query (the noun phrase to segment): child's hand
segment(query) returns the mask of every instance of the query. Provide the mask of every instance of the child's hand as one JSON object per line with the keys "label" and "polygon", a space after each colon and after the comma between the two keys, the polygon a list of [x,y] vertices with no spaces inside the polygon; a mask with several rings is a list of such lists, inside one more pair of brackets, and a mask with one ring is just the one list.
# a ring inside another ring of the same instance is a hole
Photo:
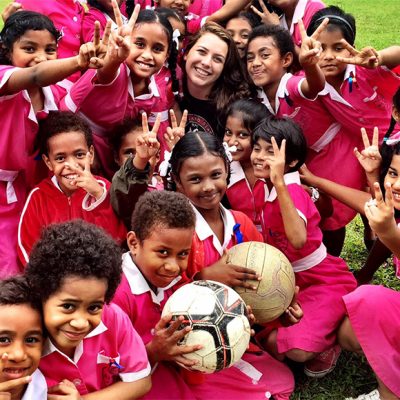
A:
{"label": "child's hand", "polygon": [[184,110],[179,126],[173,109],[171,109],[170,112],[171,123],[171,127],[167,127],[167,131],[164,135],[168,148],[168,152],[172,152],[172,150],[176,144],[185,134],[185,129],[188,115],[188,111]]}
{"label": "child's hand", "polygon": [[[27,376],[19,378],[2,382],[0,382],[0,400],[6,400],[11,399],[11,395],[9,391],[28,384],[32,380],[31,376]],[[8,359],[8,355],[7,353],[3,353],[0,359],[0,369],[2,370],[6,367]]]}
{"label": "child's hand", "polygon": [[279,15],[274,12],[270,12],[266,6],[263,0],[258,0],[258,2],[262,10],[262,12],[260,12],[257,8],[252,5],[250,7],[253,12],[260,17],[261,20],[263,24],[279,25],[280,23]]}
{"label": "child's hand", "polygon": [[350,53],[352,57],[342,57],[338,56],[336,57],[337,61],[348,64],[358,65],[362,67],[372,69],[377,67],[381,65],[382,60],[380,55],[374,48],[370,47],[363,48],[361,51],[356,50],[355,48],[348,43],[345,39],[341,39],[342,44]]}
{"label": "child's hand", "polygon": [[317,184],[316,179],[317,181],[317,176],[312,173],[307,167],[306,164],[303,164],[299,169],[300,177],[302,182],[304,182],[308,185],[313,186],[317,186]]}
{"label": "child's hand", "polygon": [[285,183],[283,178],[285,171],[285,163],[286,159],[285,158],[286,140],[284,138],[281,143],[281,147],[279,148],[274,137],[271,137],[271,142],[274,152],[274,156],[269,156],[265,159],[270,169],[270,180],[274,186],[278,184]]}
{"label": "child's hand", "polygon": [[360,153],[357,148],[354,149],[354,153],[358,160],[361,165],[367,174],[371,174],[379,172],[382,160],[379,150],[378,142],[379,140],[379,132],[377,127],[374,127],[373,133],[372,144],[370,144],[368,136],[365,128],[361,128],[362,137],[364,148]]}
{"label": "child's hand", "polygon": [[12,2],[8,4],[2,12],[1,15],[3,22],[4,24],[10,16],[16,12],[20,10],[22,10],[22,6],[20,3],[14,2]]}
{"label": "child's hand", "polygon": [[71,184],[84,189],[88,193],[92,196],[96,198],[96,200],[100,199],[103,194],[105,190],[94,177],[91,173],[90,169],[91,155],[89,151],[86,155],[84,162],[84,169],[82,170],[78,165],[74,166],[70,165],[69,163],[65,163],[66,167],[67,165],[71,171],[78,175],[77,178],[72,181],[71,180]]}
{"label": "child's hand", "polygon": [[320,33],[324,31],[329,22],[329,18],[325,18],[312,35],[308,36],[302,20],[300,19],[298,23],[302,41],[299,54],[299,59],[300,65],[304,68],[308,66],[316,65],[318,63],[321,52],[321,44],[318,40]]}
{"label": "child's hand", "polygon": [[364,208],[366,217],[368,218],[369,224],[372,230],[375,231],[378,236],[383,235],[388,235],[392,231],[397,229],[396,222],[394,216],[394,208],[392,188],[390,182],[385,185],[386,194],[385,192],[385,200],[380,188],[379,183],[375,182],[374,185],[375,199],[372,199],[366,203]]}
{"label": "child's hand", "polygon": [[66,379],[65,379],[56,385],[48,388],[48,395],[47,400],[80,400],[81,397],[79,392],[73,383]]}
{"label": "child's hand", "polygon": [[281,316],[280,318],[283,326],[288,326],[296,324],[300,321],[303,316],[303,310],[302,310],[300,305],[297,301],[297,297],[299,292],[299,288],[297,285],[295,288],[295,292],[292,300],[289,306]]}
{"label": "child's hand", "polygon": [[184,316],[181,316],[174,321],[172,321],[172,315],[167,315],[162,317],[155,327],[155,331],[153,339],[146,347],[149,354],[149,357],[153,363],[160,361],[174,361],[182,365],[190,368],[198,362],[195,360],[190,360],[184,357],[184,355],[199,350],[203,347],[201,344],[188,346],[189,345],[178,345],[179,341],[192,329],[188,326],[182,329],[179,328],[184,320]]}
{"label": "child's hand", "polygon": [[225,250],[223,255],[219,261],[208,267],[202,269],[196,277],[196,279],[214,280],[232,287],[243,287],[248,289],[257,290],[253,283],[247,281],[257,281],[261,280],[261,276],[256,273],[256,271],[243,267],[231,264],[227,264],[228,255]]}

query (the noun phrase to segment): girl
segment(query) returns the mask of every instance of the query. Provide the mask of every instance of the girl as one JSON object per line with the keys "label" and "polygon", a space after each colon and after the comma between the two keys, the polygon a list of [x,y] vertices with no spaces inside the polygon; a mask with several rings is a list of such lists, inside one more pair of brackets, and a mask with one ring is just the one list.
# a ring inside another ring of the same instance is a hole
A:
{"label": "girl", "polygon": [[356,287],[355,279],[342,259],[328,255],[322,241],[322,234],[318,226],[320,217],[311,199],[301,186],[297,170],[303,163],[306,157],[306,143],[300,127],[288,118],[270,117],[257,126],[254,132],[254,146],[251,156],[255,177],[266,179],[266,189],[269,193],[263,209],[262,224],[264,240],[282,251],[292,263],[296,276],[296,284],[300,286],[299,300],[304,310],[304,318],[296,325],[280,328],[266,333],[262,340],[267,349],[278,357],[284,356],[299,362],[305,362],[305,372],[308,376],[319,377],[326,375],[333,369],[340,352],[336,345],[336,332],[345,313],[341,297],[350,292]]}
{"label": "girl", "polygon": [[115,242],[99,228],[81,221],[74,221],[61,224],[53,225],[43,232],[41,239],[32,253],[26,275],[36,297],[41,302],[45,327],[48,334],[39,367],[46,379],[48,386],[58,385],[52,394],[65,394],[63,384],[57,385],[64,379],[72,381],[82,398],[89,399],[136,399],[148,392],[151,386],[150,369],[143,343],[127,317],[117,306],[108,304],[112,298],[121,278],[121,254]]}
{"label": "girl", "polygon": [[233,40],[227,31],[215,23],[206,23],[188,45],[184,56],[185,66],[183,81],[183,98],[180,103],[181,110],[185,109],[189,111],[187,130],[198,130],[216,135],[222,140],[224,128],[220,121],[219,117],[230,103],[236,99],[251,97],[249,86],[244,76]]}
{"label": "girl", "polygon": [[228,107],[226,119],[224,141],[229,147],[232,157],[230,165],[231,176],[227,188],[226,193],[229,203],[234,210],[241,211],[249,217],[260,232],[261,230],[261,212],[264,199],[264,182],[255,178],[250,156],[252,149],[252,133],[254,129],[265,116],[269,113],[262,104],[251,100],[237,100]]}
{"label": "girl", "polygon": [[60,35],[49,18],[41,14],[29,11],[19,11],[8,18],[1,32],[0,67],[0,98],[2,110],[0,120],[2,126],[0,168],[0,219],[1,229],[8,234],[2,235],[0,256],[3,261],[0,276],[4,277],[18,272],[16,261],[16,237],[19,216],[28,190],[40,180],[40,167],[33,154],[33,144],[38,127],[38,120],[44,118],[50,110],[55,110],[65,92],[61,86],[55,84],[77,71],[99,67],[100,60],[93,56],[100,55],[101,46],[98,40],[93,44],[86,44],[81,47],[79,55],[67,59],[57,60],[57,42]]}
{"label": "girl", "polygon": [[[79,114],[89,121],[94,133],[95,148],[102,166],[107,176],[112,176],[113,159],[109,132],[122,120],[126,118],[135,118],[144,111],[148,114],[150,123],[154,123],[155,119],[154,111],[164,110],[166,100],[165,85],[158,87],[155,77],[167,59],[171,75],[175,80],[176,52],[176,47],[173,41],[173,33],[171,25],[165,17],[157,15],[154,11],[146,10],[139,12],[139,6],[137,6],[128,24],[123,26],[120,11],[113,1],[116,18],[119,27],[118,34],[115,40],[117,46],[110,46],[104,62],[104,66],[98,70],[98,73],[86,72],[78,82],[74,84],[63,103],[63,107]],[[168,113],[163,112],[162,117],[162,126],[159,131],[159,137],[161,142],[168,125]]]}

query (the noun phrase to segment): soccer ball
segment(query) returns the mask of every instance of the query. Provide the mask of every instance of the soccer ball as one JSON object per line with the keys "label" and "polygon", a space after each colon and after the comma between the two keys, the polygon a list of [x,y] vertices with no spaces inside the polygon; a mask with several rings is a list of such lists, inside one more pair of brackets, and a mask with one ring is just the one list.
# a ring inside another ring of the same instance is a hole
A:
{"label": "soccer ball", "polygon": [[290,304],[294,295],[295,287],[295,278],[292,266],[284,254],[276,248],[267,244],[259,242],[245,242],[234,246],[228,250],[228,258],[227,263],[245,267],[255,270],[262,277],[262,281],[250,281],[256,288],[256,290],[248,289],[241,287],[234,288],[240,295],[247,304],[251,306],[254,315],[258,323],[265,323],[274,320],[284,312]]}
{"label": "soccer ball", "polygon": [[248,346],[250,338],[250,326],[247,316],[246,304],[235,291],[229,287],[218,282],[204,280],[195,282],[182,286],[167,300],[161,315],[172,314],[174,319],[184,315],[185,320],[182,322],[181,329],[189,325],[193,329],[183,338],[179,344],[184,345],[191,345],[202,344],[202,349],[185,355],[186,358],[199,361],[191,369],[207,373],[212,373],[228,367],[240,360]]}

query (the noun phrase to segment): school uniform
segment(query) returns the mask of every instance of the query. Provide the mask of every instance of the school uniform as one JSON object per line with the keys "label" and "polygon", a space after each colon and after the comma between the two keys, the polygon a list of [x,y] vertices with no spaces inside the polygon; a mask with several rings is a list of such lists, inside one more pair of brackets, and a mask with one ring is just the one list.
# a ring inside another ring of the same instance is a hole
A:
{"label": "school uniform", "polygon": [[21,400],[47,400],[47,387],[46,380],[38,368],[31,376],[31,382],[29,382]]}
{"label": "school uniform", "polygon": [[126,314],[116,304],[104,305],[100,324],[81,341],[76,348],[72,360],[57,349],[50,339],[46,339],[39,367],[44,376],[49,387],[57,384],[65,378],[73,382],[81,395],[91,393],[105,388],[119,381],[128,382],[135,382],[150,375],[150,367],[144,345],[140,337],[133,328]]}
{"label": "school uniform", "polygon": [[400,293],[382,286],[372,285],[364,285],[359,287],[351,293],[343,297],[343,301],[354,332],[370,365],[377,376],[396,396],[400,397],[400,343],[398,339],[398,334],[400,327],[400,318],[399,314],[400,304]]}
{"label": "school uniform", "polygon": [[118,242],[122,243],[126,236],[126,231],[122,222],[118,220],[112,209],[108,192],[111,183],[100,177],[95,177],[103,189],[103,195],[97,200],[83,189],[79,188],[70,196],[66,196],[60,187],[55,176],[44,180],[35,188],[31,192],[28,197],[21,215],[18,231],[18,256],[23,266],[29,261],[29,255],[35,243],[39,240],[41,232],[45,227],[51,224],[63,222],[75,219],[81,219],[94,224],[102,228]]}
{"label": "school uniform", "polygon": [[207,18],[222,7],[224,2],[221,0],[195,0],[188,6],[187,24],[187,28],[189,33],[193,34],[197,32],[205,23]]}
{"label": "school uniform", "polygon": [[[1,113],[0,118],[2,133],[0,137],[0,229],[3,234],[0,243],[0,257],[1,261],[0,268],[0,279],[19,273],[20,269],[17,263],[16,251],[17,247],[17,230],[19,217],[25,201],[27,193],[38,181],[38,179],[47,168],[43,165],[42,161],[34,158],[34,142],[38,129],[38,120],[45,118],[50,110],[57,110],[61,97],[65,94],[65,90],[57,85],[41,88],[44,96],[44,110],[35,113],[27,89],[14,94],[0,96]],[[9,65],[1,65],[0,70],[0,89],[4,86],[12,74],[19,69]]]}
{"label": "school uniform", "polygon": [[307,239],[305,245],[300,249],[296,249],[290,244],[285,232],[280,207],[275,188],[272,188],[265,203],[262,216],[263,234],[265,242],[281,250],[287,257],[292,264],[296,277],[296,283],[300,288],[298,299],[305,314],[298,324],[287,327],[278,327],[277,345],[279,353],[284,353],[295,348],[310,352],[320,353],[333,346],[336,341],[336,331],[346,312],[340,299],[356,288],[356,280],[344,261],[340,258],[327,254],[326,249],[322,242],[322,233],[318,226],[320,218],[318,211],[309,196],[301,186],[298,172],[284,174],[285,181],[289,193],[300,218],[304,221],[307,231]]}

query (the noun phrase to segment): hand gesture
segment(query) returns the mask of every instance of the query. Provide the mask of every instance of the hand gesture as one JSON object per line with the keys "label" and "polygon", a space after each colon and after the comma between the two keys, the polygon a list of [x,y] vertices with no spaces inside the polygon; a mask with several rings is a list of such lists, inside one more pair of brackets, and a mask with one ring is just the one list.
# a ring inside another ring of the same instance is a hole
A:
{"label": "hand gesture", "polygon": [[367,174],[378,173],[381,165],[382,159],[381,155],[380,155],[378,143],[379,139],[379,132],[377,127],[374,127],[373,134],[372,143],[371,145],[365,128],[361,128],[362,140],[363,140],[364,148],[361,152],[356,148],[354,149],[354,153],[358,160],[361,165]]}
{"label": "hand gesture", "polygon": [[91,173],[90,167],[92,155],[89,151],[86,155],[84,162],[84,167],[83,171],[79,165],[72,166],[68,163],[64,163],[69,169],[77,175],[77,178],[71,181],[71,185],[73,185],[84,189],[88,193],[92,196],[96,198],[96,200],[100,199],[104,192],[104,189],[94,177]]}
{"label": "hand gesture", "polygon": [[273,148],[274,154],[273,156],[269,156],[265,159],[270,169],[270,179],[273,185],[279,184],[284,182],[283,178],[285,171],[285,163],[286,159],[285,158],[286,140],[284,138],[281,143],[281,147],[279,148],[274,137],[271,137],[271,143]]}
{"label": "hand gesture", "polygon": [[295,288],[295,292],[292,300],[289,306],[285,311],[280,318],[283,326],[288,326],[296,324],[300,321],[303,316],[304,315],[300,305],[297,300],[298,295],[299,291],[299,287],[297,285]]}
{"label": "hand gesture", "polygon": [[304,163],[299,169],[301,181],[306,183],[308,185],[313,186],[317,186],[316,182],[317,176],[312,173],[307,167]]}
{"label": "hand gesture", "polygon": [[256,271],[243,267],[232,264],[227,264],[228,258],[228,252],[225,250],[220,260],[209,267],[203,269],[200,273],[201,279],[206,279],[218,281],[231,287],[243,287],[249,289],[255,290],[257,288],[253,282],[261,280],[261,276],[256,273]]}
{"label": "hand gesture", "polygon": [[156,325],[154,336],[151,342],[146,346],[149,353],[149,357],[153,362],[162,361],[174,361],[181,365],[189,368],[196,364],[197,360],[190,360],[184,357],[184,355],[199,350],[203,347],[201,344],[195,345],[179,345],[180,340],[189,332],[191,331],[191,327],[187,326],[182,329],[179,329],[184,321],[184,317],[182,316],[178,317],[175,321],[172,321],[172,315],[167,315],[162,317]]}
{"label": "hand gesture", "polygon": [[22,5],[19,3],[15,2],[11,2],[5,7],[1,14],[1,15],[3,22],[3,26],[7,20],[11,15],[20,10],[22,10]]}
{"label": "hand gesture", "polygon": [[320,35],[322,31],[324,31],[329,22],[329,18],[325,18],[311,36],[308,36],[302,20],[299,20],[298,24],[301,36],[302,41],[299,54],[299,59],[300,65],[304,68],[308,66],[316,65],[319,61],[319,57],[322,51],[321,44],[318,40]]}
{"label": "hand gesture", "polygon": [[[0,400],[11,400],[11,395],[10,391],[11,391],[21,386],[27,385],[32,379],[31,376],[25,376],[23,377],[2,382],[0,382]],[[3,370],[8,360],[8,355],[7,353],[3,353],[0,359],[0,366],[1,370]]]}
{"label": "hand gesture", "polygon": [[371,47],[366,47],[359,51],[349,44],[345,39],[341,39],[341,42],[346,49],[348,50],[352,57],[343,57],[337,56],[336,59],[340,62],[350,64],[358,65],[362,67],[372,69],[378,67],[381,63],[381,57],[375,49]]}
{"label": "hand gesture", "polygon": [[278,14],[274,12],[270,12],[266,6],[263,0],[258,0],[259,3],[262,10],[262,12],[260,12],[257,8],[252,5],[250,7],[252,11],[260,17],[263,24],[279,25],[280,21]]}
{"label": "hand gesture", "polygon": [[48,395],[47,400],[79,400],[82,398],[79,392],[73,383],[66,379],[65,379],[56,385],[48,388]]}
{"label": "hand gesture", "polygon": [[144,167],[151,158],[157,155],[160,147],[160,143],[157,139],[157,135],[161,120],[161,114],[157,114],[155,122],[151,131],[149,130],[147,115],[144,111],[142,114],[142,124],[143,134],[138,136],[136,139],[136,150],[135,159],[139,158],[145,163]]}
{"label": "hand gesture", "polygon": [[375,231],[378,237],[382,234],[386,234],[394,228],[397,229],[396,222],[394,216],[394,208],[392,188],[390,183],[385,184],[385,200],[380,188],[379,183],[375,182],[374,185],[375,199],[372,199],[366,203],[364,208],[366,217],[368,218],[369,224],[372,230]]}
{"label": "hand gesture", "polygon": [[176,144],[185,134],[185,129],[188,115],[188,111],[184,110],[179,126],[173,109],[170,110],[171,127],[167,127],[167,131],[164,135],[169,152],[172,152],[172,150]]}

